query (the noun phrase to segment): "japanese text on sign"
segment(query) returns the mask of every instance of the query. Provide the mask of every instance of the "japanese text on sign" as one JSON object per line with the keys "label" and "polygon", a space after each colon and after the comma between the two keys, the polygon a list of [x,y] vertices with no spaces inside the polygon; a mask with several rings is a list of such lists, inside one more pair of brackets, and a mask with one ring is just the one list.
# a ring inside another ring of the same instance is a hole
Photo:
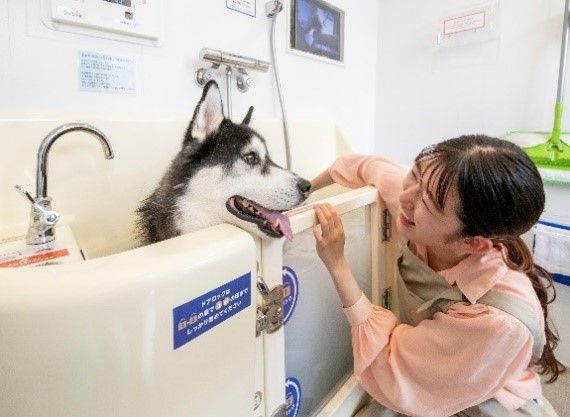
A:
{"label": "japanese text on sign", "polygon": [[81,91],[134,94],[136,91],[135,63],[134,59],[123,57],[119,57],[96,53],[82,51],[80,54],[79,77]]}
{"label": "japanese text on sign", "polygon": [[173,339],[174,349],[184,345],[214,327],[251,305],[251,272],[240,277],[184,304],[173,309]]}

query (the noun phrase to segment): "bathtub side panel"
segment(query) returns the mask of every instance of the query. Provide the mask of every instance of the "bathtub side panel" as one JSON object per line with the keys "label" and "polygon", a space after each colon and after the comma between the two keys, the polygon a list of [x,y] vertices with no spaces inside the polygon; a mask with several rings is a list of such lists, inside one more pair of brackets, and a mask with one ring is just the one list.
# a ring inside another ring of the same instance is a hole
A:
{"label": "bathtub side panel", "polygon": [[204,233],[191,234],[115,256],[38,271],[0,271],[0,415],[7,417],[82,417],[135,416],[139,417],[218,416],[252,416],[255,361],[255,302],[252,272],[255,261],[255,246],[249,235],[230,226],[220,226]]}

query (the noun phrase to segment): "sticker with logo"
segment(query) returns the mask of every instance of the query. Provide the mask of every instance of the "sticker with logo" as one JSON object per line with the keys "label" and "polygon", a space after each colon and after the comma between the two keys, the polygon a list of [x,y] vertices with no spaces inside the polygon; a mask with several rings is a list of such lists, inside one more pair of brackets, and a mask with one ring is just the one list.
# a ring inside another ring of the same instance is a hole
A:
{"label": "sticker with logo", "polygon": [[296,417],[299,415],[299,411],[301,402],[301,388],[300,383],[295,377],[290,377],[286,379],[285,387],[286,407],[286,417]]}
{"label": "sticker with logo", "polygon": [[299,292],[298,280],[296,274],[292,268],[284,266],[282,272],[282,276],[284,291],[284,325],[288,322],[293,313],[297,303]]}

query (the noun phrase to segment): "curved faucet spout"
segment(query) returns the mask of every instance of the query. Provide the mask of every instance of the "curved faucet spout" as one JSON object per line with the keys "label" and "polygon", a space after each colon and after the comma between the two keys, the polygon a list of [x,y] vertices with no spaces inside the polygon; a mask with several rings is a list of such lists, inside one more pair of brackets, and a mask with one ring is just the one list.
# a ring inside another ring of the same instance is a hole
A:
{"label": "curved faucet spout", "polygon": [[37,157],[36,188],[36,199],[43,199],[47,198],[47,159],[48,153],[52,145],[58,138],[67,133],[74,131],[85,131],[98,139],[102,146],[106,159],[111,159],[115,157],[109,141],[105,134],[98,129],[88,124],[82,123],[71,123],[62,125],[54,129],[43,139],[38,150]]}

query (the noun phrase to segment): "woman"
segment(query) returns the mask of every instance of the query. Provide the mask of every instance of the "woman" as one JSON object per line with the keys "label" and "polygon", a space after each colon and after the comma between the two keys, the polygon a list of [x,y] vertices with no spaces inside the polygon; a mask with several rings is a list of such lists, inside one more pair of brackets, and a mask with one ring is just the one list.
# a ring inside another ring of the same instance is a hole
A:
{"label": "woman", "polygon": [[523,151],[511,143],[481,135],[455,138],[427,148],[416,157],[414,167],[405,175],[401,167],[383,158],[353,155],[341,158],[311,182],[314,190],[334,182],[353,187],[374,184],[385,202],[403,239],[398,265],[399,321],[390,310],[371,304],[361,291],[344,256],[344,236],[341,219],[329,204],[315,206],[318,223],[314,229],[318,253],[331,275],[351,326],[355,374],[374,401],[356,415],[362,417],[405,415],[423,417],[465,416],[469,417],[536,416],[557,416],[542,395],[538,373],[549,375],[552,383],[565,369],[552,354],[559,339],[548,323],[547,289],[553,286],[549,273],[533,263],[532,255],[520,237],[536,223],[544,208],[544,189],[539,173]]}

